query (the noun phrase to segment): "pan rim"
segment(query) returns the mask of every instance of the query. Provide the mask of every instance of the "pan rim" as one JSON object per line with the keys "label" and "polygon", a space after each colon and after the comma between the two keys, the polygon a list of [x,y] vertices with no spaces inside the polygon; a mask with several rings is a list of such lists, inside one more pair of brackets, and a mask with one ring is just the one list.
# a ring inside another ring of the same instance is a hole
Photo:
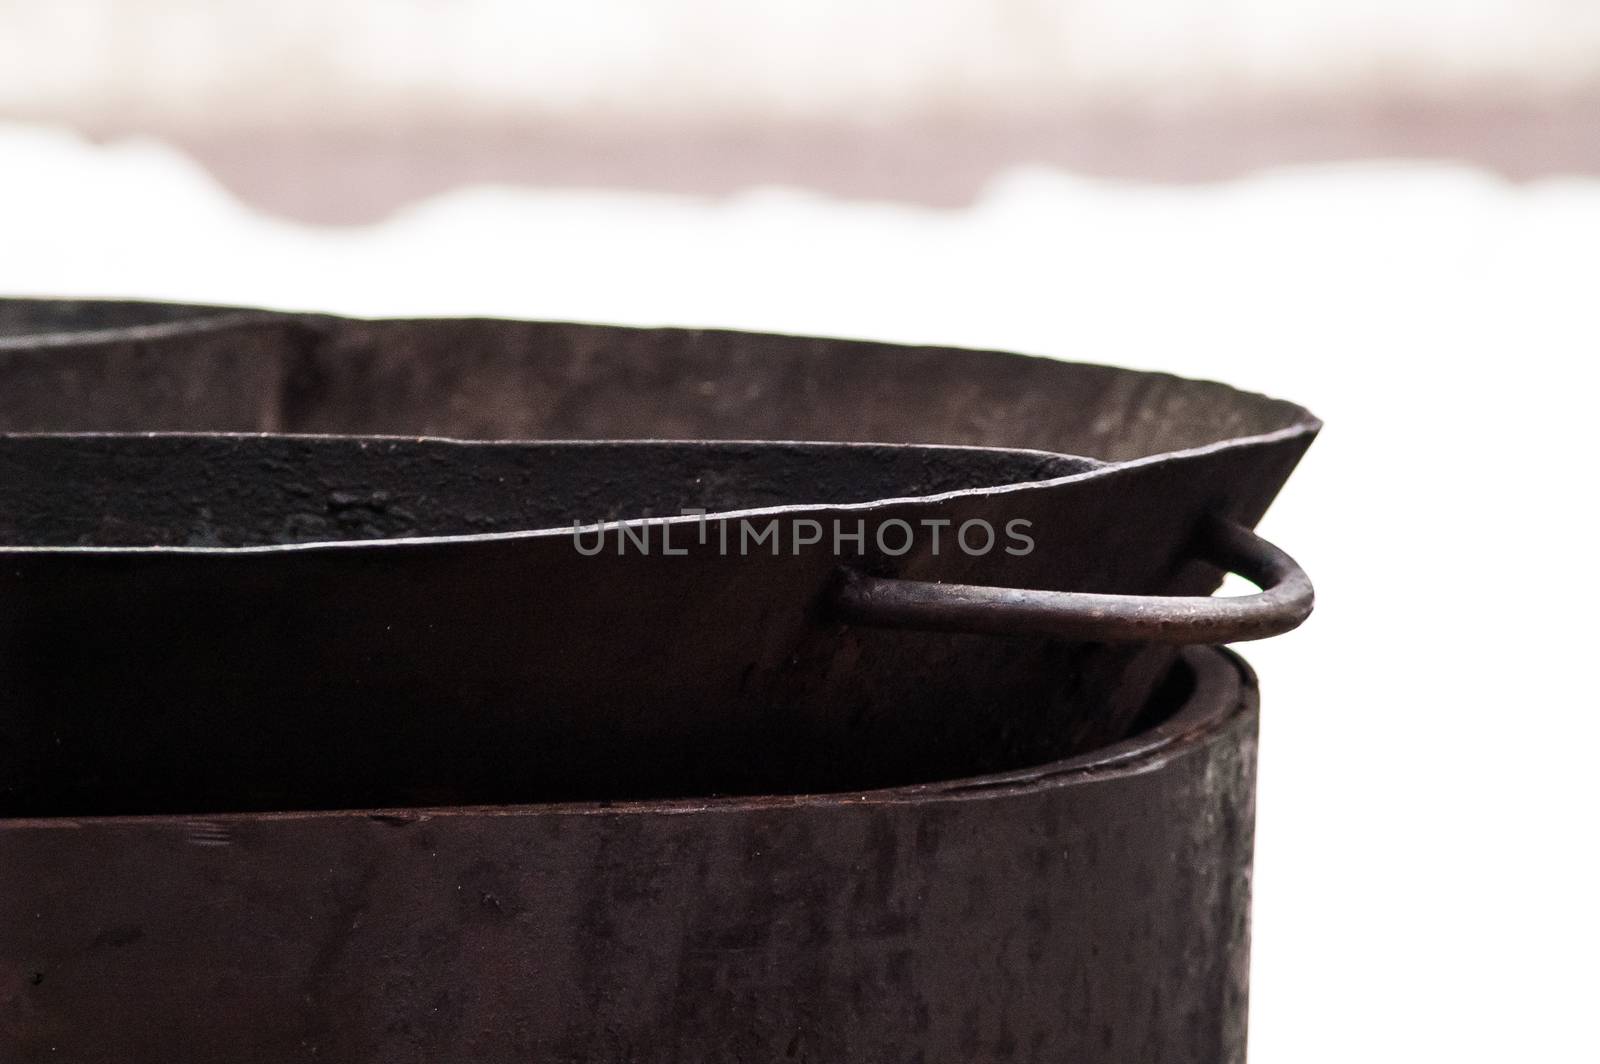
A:
{"label": "pan rim", "polygon": [[368,820],[394,825],[471,818],[511,817],[616,818],[673,817],[689,815],[732,815],[789,810],[842,810],[1003,800],[1158,771],[1173,760],[1203,747],[1240,717],[1254,713],[1258,706],[1256,673],[1236,652],[1224,646],[1191,646],[1180,651],[1179,662],[1191,671],[1192,685],[1182,703],[1159,723],[1106,746],[1046,763],[982,775],[854,791],[665,798],[404,807],[389,806],[242,812],[202,812],[0,818],[0,833],[15,830],[75,830],[98,827],[211,824],[348,820]]}
{"label": "pan rim", "polygon": [[[602,445],[721,444],[820,445],[824,446],[940,448],[952,450],[1013,451],[1041,456],[1099,462],[1096,467],[1059,477],[913,496],[889,497],[854,503],[806,504],[745,508],[688,515],[638,519],[641,524],[687,526],[709,521],[818,516],[864,516],[908,505],[934,505],[962,499],[1002,498],[1013,493],[1051,489],[1136,469],[1205,457],[1231,450],[1267,446],[1303,438],[1309,442],[1321,428],[1321,422],[1308,414],[1308,422],[1257,435],[1233,438],[1195,447],[1118,462],[1103,462],[1092,457],[1028,449],[956,445],[788,440],[465,440],[448,437],[374,436],[320,436],[313,434],[243,433],[2,433],[0,439],[24,437],[43,438],[185,436],[307,439],[432,440],[453,444],[589,444]],[[355,540],[317,540],[300,543],[235,546],[172,545],[122,546],[52,545],[0,545],[0,557],[22,555],[158,555],[220,557],[409,547],[413,548],[568,537],[598,529],[598,524],[494,532]]]}
{"label": "pan rim", "polygon": [[[382,325],[504,323],[658,334],[717,335],[755,339],[779,338],[853,347],[884,347],[915,351],[959,353],[1108,370],[1145,379],[1165,379],[1221,389],[1238,400],[1270,403],[1282,407],[1291,422],[1277,429],[1119,461],[1057,451],[984,445],[788,439],[658,439],[485,440],[446,435],[238,432],[0,432],[0,441],[11,438],[153,437],[158,436],[431,441],[466,445],[503,443],[620,444],[749,444],[932,448],[1012,452],[1098,463],[1095,467],[1063,476],[921,495],[893,496],[853,503],[826,504],[804,503],[710,511],[704,514],[638,519],[645,524],[685,525],[698,522],[796,517],[856,517],[910,505],[938,505],[961,499],[1002,498],[1014,492],[1047,490],[1124,471],[1202,458],[1220,453],[1315,438],[1323,422],[1299,404],[1218,381],[999,349],[898,342],[728,328],[626,325],[583,320],[510,318],[490,315],[443,315],[412,317],[373,317],[146,299],[9,297],[0,303],[71,303],[182,308],[210,313],[156,323],[0,336],[0,353],[63,348],[91,348],[120,342],[153,340],[176,335],[212,333],[269,323],[313,325],[320,322],[359,322]],[[38,555],[230,557],[388,548],[416,548],[552,538],[591,532],[600,526],[588,524],[495,532],[232,546],[154,544],[141,546],[0,545],[0,556]]]}

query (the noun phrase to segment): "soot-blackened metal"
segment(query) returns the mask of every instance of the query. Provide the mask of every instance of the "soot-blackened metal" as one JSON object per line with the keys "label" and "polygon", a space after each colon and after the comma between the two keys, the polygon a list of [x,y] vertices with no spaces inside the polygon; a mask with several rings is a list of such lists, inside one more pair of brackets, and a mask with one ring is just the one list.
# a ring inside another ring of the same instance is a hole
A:
{"label": "soot-blackened metal", "polygon": [[[1311,593],[1297,567],[1247,533],[1318,428],[1300,408],[1200,382],[1001,355],[744,334],[508,322],[371,322],[179,306],[0,300],[0,1060],[123,1064],[457,1061],[1231,1061],[1243,1059],[1255,725],[1254,683],[1236,658],[1148,642],[1268,633],[1303,618]],[[845,569],[824,550],[792,556],[575,557],[562,526],[607,511],[671,513],[684,504],[819,519],[1032,521],[1045,548],[1024,557],[863,556]],[[1199,604],[1226,565],[1270,587],[1251,609]],[[450,442],[498,440],[830,440],[866,445]],[[1083,643],[1085,615],[1135,644]]]}
{"label": "soot-blackened metal", "polygon": [[1190,651],[1194,688],[1173,716],[1122,745],[1042,768],[907,789],[828,796],[507,807],[0,821],[0,1058],[16,1064],[311,1064],[434,1064],[446,1060],[740,1064],[756,1061],[959,1064],[975,1061],[1238,1063],[1244,1059],[1256,703],[1247,671],[1230,655]]}

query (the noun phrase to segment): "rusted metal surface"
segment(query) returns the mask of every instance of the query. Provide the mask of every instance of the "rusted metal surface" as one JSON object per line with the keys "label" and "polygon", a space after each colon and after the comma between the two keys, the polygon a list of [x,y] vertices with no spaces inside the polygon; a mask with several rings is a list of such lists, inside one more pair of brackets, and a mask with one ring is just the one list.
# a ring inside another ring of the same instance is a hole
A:
{"label": "rusted metal surface", "polygon": [[[946,1062],[1070,1060],[1086,1064],[1151,1060],[1225,1062],[1243,1059],[1256,701],[1248,670],[1224,652],[1194,649],[1184,658],[1189,673],[1134,738],[1096,753],[1042,766],[911,788],[804,797],[274,814],[51,818],[0,823],[0,1059],[19,1064],[285,1064],[290,1061],[401,1064],[447,1061]],[[197,755],[241,736],[199,736]]]}

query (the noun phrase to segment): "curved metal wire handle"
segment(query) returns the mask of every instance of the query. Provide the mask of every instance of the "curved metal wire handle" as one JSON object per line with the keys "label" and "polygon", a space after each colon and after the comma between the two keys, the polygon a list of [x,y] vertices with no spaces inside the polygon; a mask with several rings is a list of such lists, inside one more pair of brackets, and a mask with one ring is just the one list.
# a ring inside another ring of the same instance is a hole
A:
{"label": "curved metal wire handle", "polygon": [[869,626],[996,634],[1038,633],[1079,641],[1185,644],[1219,644],[1267,638],[1297,628],[1312,612],[1314,595],[1310,579],[1289,555],[1236,522],[1214,517],[1203,522],[1197,544],[1198,558],[1246,578],[1263,590],[1258,594],[1238,597],[1142,596],[1015,589],[873,577],[847,570],[833,601],[842,619]]}

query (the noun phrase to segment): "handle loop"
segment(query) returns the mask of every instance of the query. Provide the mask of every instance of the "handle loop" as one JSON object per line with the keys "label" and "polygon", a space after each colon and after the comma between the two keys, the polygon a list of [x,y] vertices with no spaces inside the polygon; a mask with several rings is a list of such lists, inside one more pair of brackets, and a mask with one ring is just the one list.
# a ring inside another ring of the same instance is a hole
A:
{"label": "handle loop", "polygon": [[834,606],[844,620],[868,626],[992,634],[1040,633],[1076,641],[1216,644],[1255,640],[1278,635],[1298,627],[1312,611],[1314,594],[1310,579],[1289,555],[1236,522],[1209,516],[1201,526],[1197,547],[1198,558],[1248,579],[1262,589],[1258,594],[1236,597],[1142,596],[1016,589],[874,577],[849,570],[835,592]]}

